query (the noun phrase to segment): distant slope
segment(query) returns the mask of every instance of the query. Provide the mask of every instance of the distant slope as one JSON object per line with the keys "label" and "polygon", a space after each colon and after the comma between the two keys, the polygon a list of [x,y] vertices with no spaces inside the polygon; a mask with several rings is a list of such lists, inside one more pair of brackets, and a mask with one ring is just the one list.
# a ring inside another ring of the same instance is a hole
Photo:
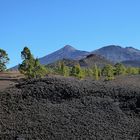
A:
{"label": "distant slope", "polygon": [[79,61],[77,60],[63,59],[61,60],[59,60],[47,65],[46,66],[50,68],[54,68],[58,67],[59,63],[63,62],[66,66],[70,67],[74,67],[72,66],[79,64]]}
{"label": "distant slope", "polygon": [[55,51],[55,52],[43,57],[39,59],[41,63],[42,64],[44,65],[52,63],[59,60],[65,59],[80,60],[82,58],[86,57],[89,53],[89,52],[78,50],[77,50],[71,46],[70,45],[66,45],[66,46],[57,51]]}
{"label": "distant slope", "polygon": [[140,60],[130,60],[126,61],[122,61],[121,63],[128,67],[140,67]]}
{"label": "distant slope", "polygon": [[20,65],[17,65],[13,67],[7,70],[13,71],[17,71],[19,66]]}
{"label": "distant slope", "polygon": [[98,67],[102,67],[106,65],[107,64],[112,64],[110,61],[99,55],[93,54],[88,55],[86,58],[80,60],[79,63],[81,67],[92,67],[96,64]]}
{"label": "distant slope", "polygon": [[140,50],[136,49],[132,47],[128,47],[124,48],[120,46],[110,45],[111,46],[106,46],[92,52],[92,53],[101,55],[102,56],[115,63],[118,62],[127,61],[132,60],[130,61],[140,60]]}
{"label": "distant slope", "polygon": [[102,67],[106,65],[107,64],[112,64],[112,63],[103,57],[95,54],[91,54],[87,56],[87,57],[80,60],[75,60],[65,59],[57,61],[53,63],[47,65],[47,67],[54,68],[58,67],[59,63],[62,62],[67,66],[71,67],[78,64],[82,67],[86,68],[90,68],[94,66],[95,64],[99,67]]}

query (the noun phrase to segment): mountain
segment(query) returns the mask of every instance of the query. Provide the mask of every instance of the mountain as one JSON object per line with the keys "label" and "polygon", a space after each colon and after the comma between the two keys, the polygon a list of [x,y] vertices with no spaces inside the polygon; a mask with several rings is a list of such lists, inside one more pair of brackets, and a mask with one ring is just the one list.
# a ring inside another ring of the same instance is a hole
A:
{"label": "mountain", "polygon": [[106,65],[107,64],[112,64],[110,61],[103,57],[99,55],[95,54],[91,54],[87,56],[87,57],[80,60],[79,61],[80,66],[83,67],[92,67],[96,64],[98,67],[102,67]]}
{"label": "mountain", "polygon": [[44,65],[52,63],[59,60],[65,59],[80,60],[82,58],[86,57],[89,53],[89,52],[78,50],[77,50],[71,46],[69,45],[67,45],[65,46],[59,50],[54,52],[39,59],[40,63]]}
{"label": "mountain", "polygon": [[136,49],[132,47],[128,47],[124,48],[120,46],[112,45],[108,46],[106,46],[92,52],[93,54],[97,54],[102,56],[111,61],[115,63],[119,62],[128,61],[140,61],[140,50]]}
{"label": "mountain", "polygon": [[[57,61],[65,59],[65,60],[68,64],[72,63],[70,64],[76,63],[69,60],[79,60],[80,60],[79,62],[81,66],[91,66],[95,64],[95,63],[97,64],[96,60],[97,61],[98,59],[98,64],[99,66],[101,61],[101,66],[104,62],[104,64],[108,63],[112,63],[111,62],[115,64],[115,63],[120,62],[126,65],[127,66],[133,66],[140,67],[140,50],[136,49],[132,47],[126,47],[124,48],[120,46],[115,45],[111,45],[103,47],[97,50],[90,52],[78,50],[69,45],[67,45],[62,48],[52,53],[41,58],[39,58],[39,61],[44,65],[51,64]],[[17,70],[18,66],[16,66],[10,69],[11,70]],[[95,54],[98,56],[91,55],[90,57],[89,55],[91,54]],[[68,63],[67,60],[68,60],[70,61]],[[87,57],[88,55],[89,57]]]}

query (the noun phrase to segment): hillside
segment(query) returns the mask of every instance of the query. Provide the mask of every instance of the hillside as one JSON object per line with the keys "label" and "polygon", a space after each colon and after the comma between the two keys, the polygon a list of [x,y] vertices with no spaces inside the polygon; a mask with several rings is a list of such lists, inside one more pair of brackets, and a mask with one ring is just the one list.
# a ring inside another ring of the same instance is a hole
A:
{"label": "hillside", "polygon": [[102,67],[108,64],[112,64],[110,61],[99,55],[93,54],[91,54],[86,57],[86,58],[79,60],[79,63],[81,67],[92,67],[96,64],[98,67]]}
{"label": "hillside", "polygon": [[65,65],[65,66],[72,67],[80,63],[79,62],[78,60],[65,59],[61,59],[63,60],[59,60],[53,63],[46,65],[47,67],[52,68],[57,68],[62,61]]}
{"label": "hillside", "polygon": [[111,62],[107,60],[103,57],[95,54],[91,54],[89,55],[84,58],[80,60],[73,60],[67,59],[63,59],[47,65],[47,67],[54,68],[58,67],[59,65],[59,63],[63,62],[66,66],[71,67],[72,67],[78,64],[82,67],[85,68],[90,68],[94,66],[95,64],[99,67],[102,67],[106,65],[107,64],[112,64]]}

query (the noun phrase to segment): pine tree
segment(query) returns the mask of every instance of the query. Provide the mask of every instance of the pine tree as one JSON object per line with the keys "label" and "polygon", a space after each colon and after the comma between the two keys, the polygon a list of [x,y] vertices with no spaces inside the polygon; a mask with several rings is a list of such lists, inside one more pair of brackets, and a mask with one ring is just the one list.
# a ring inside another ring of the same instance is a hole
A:
{"label": "pine tree", "polygon": [[46,75],[47,71],[45,67],[41,65],[38,59],[34,59],[33,54],[32,56],[31,52],[28,47],[24,47],[23,51],[21,52],[21,56],[23,60],[22,64],[19,65],[19,68],[18,68],[21,73],[25,75],[25,77],[30,78],[35,78],[42,77]]}
{"label": "pine tree", "polygon": [[84,68],[83,71],[83,76],[86,77],[92,77],[93,75],[92,69],[88,68]]}
{"label": "pine tree", "polygon": [[43,66],[41,65],[38,59],[35,59],[34,63],[34,67],[32,71],[33,73],[33,77],[36,78],[41,78],[45,76],[47,72],[47,69]]}
{"label": "pine tree", "polygon": [[140,74],[140,68],[138,68],[138,74]]}
{"label": "pine tree", "polygon": [[139,74],[139,68],[132,67],[128,67],[126,70],[126,73],[130,75],[134,75]]}
{"label": "pine tree", "polygon": [[69,76],[69,68],[66,66],[65,66],[64,62],[59,62],[58,67],[58,73],[66,77]]}
{"label": "pine tree", "polygon": [[105,75],[105,79],[108,80],[113,80],[114,78],[114,70],[113,66],[112,66],[109,64],[105,66],[102,70],[102,73],[104,77]]}
{"label": "pine tree", "polygon": [[115,75],[124,75],[126,73],[126,69],[124,65],[120,63],[116,63],[118,64],[115,64],[114,68],[115,66]]}
{"label": "pine tree", "polygon": [[99,73],[97,65],[95,63],[95,66],[93,68],[93,75],[95,79],[95,80],[99,80]]}
{"label": "pine tree", "polygon": [[84,74],[79,64],[78,64],[74,66],[73,65],[71,72],[71,76],[74,76],[80,79],[82,79],[84,76]]}
{"label": "pine tree", "polygon": [[9,61],[9,59],[8,55],[5,50],[1,49],[0,50],[0,72],[7,70],[6,69],[6,65]]}
{"label": "pine tree", "polygon": [[98,73],[100,79],[101,76],[101,68],[98,68]]}

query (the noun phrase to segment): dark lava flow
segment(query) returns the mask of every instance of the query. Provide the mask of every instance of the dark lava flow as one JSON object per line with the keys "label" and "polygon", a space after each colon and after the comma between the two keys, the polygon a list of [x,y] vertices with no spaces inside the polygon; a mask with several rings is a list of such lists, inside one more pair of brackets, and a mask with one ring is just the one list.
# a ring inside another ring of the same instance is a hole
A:
{"label": "dark lava flow", "polygon": [[12,140],[16,139],[31,140],[140,140],[140,76],[129,76],[131,77],[118,78],[117,80],[105,82],[103,81],[81,80],[81,81],[72,78],[54,77],[48,77],[44,79],[38,79],[34,80],[22,81],[14,87],[8,89],[1,93],[0,94],[0,140]]}

